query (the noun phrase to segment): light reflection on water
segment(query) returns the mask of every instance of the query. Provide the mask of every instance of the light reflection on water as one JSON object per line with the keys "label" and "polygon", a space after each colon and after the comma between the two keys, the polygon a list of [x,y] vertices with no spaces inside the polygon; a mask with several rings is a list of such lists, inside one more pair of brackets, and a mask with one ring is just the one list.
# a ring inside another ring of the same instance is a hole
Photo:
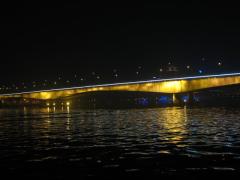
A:
{"label": "light reflection on water", "polygon": [[[86,110],[72,109],[68,106],[63,108],[53,108],[33,109],[24,107],[23,109],[0,109],[0,152],[1,168],[6,170],[15,169],[15,173],[20,173],[23,168],[32,170],[37,175],[57,171],[61,175],[65,175],[61,170],[65,168],[65,172],[76,173],[81,176],[90,175],[98,175],[110,170],[115,173],[150,172],[158,173],[181,172],[196,171],[209,169],[239,172],[240,148],[240,112],[238,108],[225,108],[221,107],[209,108],[189,108],[185,107],[181,108],[176,107],[145,109],[130,109],[118,110],[104,109]],[[187,162],[187,166],[183,165]]]}

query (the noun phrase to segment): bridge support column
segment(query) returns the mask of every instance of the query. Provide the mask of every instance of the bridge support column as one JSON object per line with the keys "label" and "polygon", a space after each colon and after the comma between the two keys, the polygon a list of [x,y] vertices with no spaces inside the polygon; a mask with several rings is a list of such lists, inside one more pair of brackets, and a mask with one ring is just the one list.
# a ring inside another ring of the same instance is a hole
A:
{"label": "bridge support column", "polygon": [[189,98],[188,103],[190,104],[194,103],[194,96],[193,92],[189,92],[188,94]]}
{"label": "bridge support column", "polygon": [[172,99],[173,105],[179,105],[181,102],[179,96],[177,94],[173,94]]}

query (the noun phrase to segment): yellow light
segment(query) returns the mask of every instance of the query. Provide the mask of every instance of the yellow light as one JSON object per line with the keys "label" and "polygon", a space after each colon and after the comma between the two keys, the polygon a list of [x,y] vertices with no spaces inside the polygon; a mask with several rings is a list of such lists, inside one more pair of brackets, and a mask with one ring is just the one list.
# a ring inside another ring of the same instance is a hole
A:
{"label": "yellow light", "polygon": [[57,104],[54,102],[53,105],[54,106]]}
{"label": "yellow light", "polygon": [[[39,91],[35,92],[27,93],[14,94],[6,96],[4,95],[0,95],[0,99],[10,97],[20,97],[28,99],[36,99],[53,100],[55,101],[56,99],[86,92],[97,91],[135,91],[150,92],[173,93],[182,93],[192,91],[199,90],[207,88],[224,86],[236,84],[240,84],[240,74],[232,76],[226,77],[213,77],[190,79],[192,78],[180,80],[171,80],[155,82],[151,81],[142,83],[122,84],[113,85],[105,86],[96,86],[80,88],[68,89],[63,89],[47,91]],[[63,105],[67,106],[71,105],[65,101]],[[4,90],[8,90],[9,88],[5,86]],[[51,107],[52,102],[51,105],[46,105]]]}
{"label": "yellow light", "polygon": [[47,103],[45,104],[48,106],[51,104]]}
{"label": "yellow light", "polygon": [[167,81],[162,84],[162,89],[167,92],[174,92],[176,93],[181,92],[181,81]]}
{"label": "yellow light", "polygon": [[67,102],[66,105],[69,106],[70,104],[70,102]]}

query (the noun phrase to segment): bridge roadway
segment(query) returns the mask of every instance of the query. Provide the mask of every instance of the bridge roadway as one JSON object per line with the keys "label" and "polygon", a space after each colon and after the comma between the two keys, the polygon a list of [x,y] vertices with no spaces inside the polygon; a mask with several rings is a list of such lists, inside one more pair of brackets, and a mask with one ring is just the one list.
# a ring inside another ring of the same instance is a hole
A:
{"label": "bridge roadway", "polygon": [[141,81],[120,83],[107,84],[97,85],[84,86],[80,87],[75,87],[56,89],[45,90],[25,92],[18,93],[4,94],[0,94],[0,99],[11,98],[26,98],[47,100],[56,99],[73,95],[81,93],[89,92],[104,91],[131,91],[150,92],[169,93],[174,94],[191,92],[206,89],[215,87],[219,87],[237,84],[240,84],[240,73],[231,73],[227,74],[208,75],[200,76],[186,77],[166,79],[161,79]]}

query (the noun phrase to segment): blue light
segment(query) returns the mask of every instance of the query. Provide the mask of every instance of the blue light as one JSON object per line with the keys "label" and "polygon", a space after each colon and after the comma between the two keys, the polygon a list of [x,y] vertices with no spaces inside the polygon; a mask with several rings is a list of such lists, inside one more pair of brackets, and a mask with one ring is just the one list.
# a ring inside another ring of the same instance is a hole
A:
{"label": "blue light", "polygon": [[181,96],[183,97],[181,98],[183,102],[188,102],[189,100],[189,95],[183,95],[185,96]]}
{"label": "blue light", "polygon": [[199,102],[200,100],[199,96],[193,96],[193,98],[195,102]]}
{"label": "blue light", "polygon": [[148,98],[139,98],[137,102],[139,105],[147,106],[149,103],[149,102]]}
{"label": "blue light", "polygon": [[197,71],[201,74],[203,71],[201,70]]}
{"label": "blue light", "polygon": [[170,97],[168,96],[160,96],[157,100],[157,104],[164,104],[162,105],[170,104],[172,101]]}

